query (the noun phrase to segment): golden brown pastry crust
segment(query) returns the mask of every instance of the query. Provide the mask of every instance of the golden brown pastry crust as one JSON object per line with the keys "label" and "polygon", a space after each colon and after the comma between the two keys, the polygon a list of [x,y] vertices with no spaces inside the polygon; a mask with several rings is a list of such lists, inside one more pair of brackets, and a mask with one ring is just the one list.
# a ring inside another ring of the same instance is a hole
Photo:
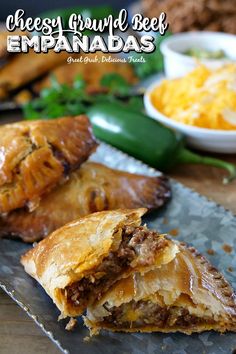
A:
{"label": "golden brown pastry crust", "polygon": [[35,79],[47,73],[54,68],[60,64],[67,61],[66,60],[69,54],[65,52],[57,53],[53,51],[49,51],[48,53],[36,53],[32,50],[28,53],[19,53],[14,55],[0,70],[0,99],[4,99],[9,96],[11,92],[25,85]]}
{"label": "golden brown pastry crust", "polygon": [[[88,64],[84,62],[79,63],[75,62],[70,64],[66,63],[55,68],[51,74],[47,77],[43,79],[34,85],[35,92],[39,92],[44,88],[50,86],[51,82],[51,77],[52,73],[55,76],[59,83],[65,83],[69,85],[72,85],[77,75],[81,75],[85,81],[87,85],[87,89],[90,91],[96,91],[102,89],[100,82],[101,78],[106,74],[113,73],[115,72],[123,77],[131,84],[133,84],[137,82],[132,66],[126,63],[123,63],[108,61],[110,56],[113,60],[115,57],[114,55],[98,52],[94,54],[92,53],[86,54],[74,55],[73,57],[76,61],[76,59],[89,60]],[[101,61],[96,63],[96,58]]]}
{"label": "golden brown pastry crust", "polygon": [[[147,210],[143,209],[105,211],[91,214],[66,225],[54,232],[29,251],[21,258],[21,262],[27,272],[39,282],[50,296],[61,312],[63,317],[70,316],[70,317],[77,316],[83,312],[88,304],[94,302],[98,297],[93,291],[90,293],[92,297],[89,300],[86,293],[85,301],[71,302],[68,296],[68,287],[77,285],[79,281],[89,280],[91,288],[96,280],[97,275],[102,276],[105,274],[115,274],[115,278],[110,278],[112,281],[110,286],[118,279],[128,276],[132,270],[141,272],[150,270],[154,266],[167,263],[174,258],[177,248],[173,243],[165,239],[163,235],[157,235],[154,246],[156,251],[155,258],[149,257],[145,252],[149,246],[147,238],[143,240],[143,236],[138,240],[139,246],[136,253],[133,252],[131,260],[122,268],[118,268],[118,272],[112,273],[110,266],[115,265],[108,256],[119,250],[122,243],[122,233],[125,228],[138,228],[141,223],[141,217]],[[109,264],[105,263],[107,268],[99,271],[99,266],[103,264],[104,259],[109,260]],[[129,260],[130,254],[125,252],[122,256],[124,260]],[[105,284],[103,284],[105,288],[110,288]],[[105,289],[100,291],[99,297]]]}
{"label": "golden brown pastry crust", "polygon": [[91,336],[99,334],[100,330],[103,329],[109,330],[113,332],[120,332],[133,333],[137,332],[142,333],[150,333],[154,332],[169,333],[173,333],[180,332],[185,334],[190,335],[194,333],[200,333],[205,331],[209,331],[213,330],[218,332],[223,333],[227,331],[236,331],[235,326],[231,327],[231,326],[224,327],[221,323],[209,324],[194,325],[189,327],[181,328],[178,326],[165,327],[165,328],[161,327],[153,326],[148,325],[142,328],[142,327],[135,328],[117,327],[111,324],[95,323],[87,318],[88,317],[83,316],[84,324],[89,328]]}
{"label": "golden brown pastry crust", "polygon": [[[179,331],[188,334],[209,330],[214,330],[222,332],[228,331],[236,331],[236,297],[234,292],[230,285],[218,271],[200,254],[192,247],[188,247],[183,243],[176,243],[179,250],[172,261],[164,265],[158,269],[154,269],[142,275],[136,273],[125,279],[122,279],[115,284],[111,291],[106,293],[100,302],[89,308],[87,317],[84,321],[95,335],[102,327],[113,331],[136,332],[151,332],[155,331],[167,333]],[[169,309],[172,307],[188,309],[190,315],[202,318],[202,322],[191,323],[191,318],[188,326],[173,322],[171,317],[172,325],[168,325],[168,321],[166,318],[164,326],[148,324],[141,326],[136,326],[131,322],[129,327],[106,322],[103,318],[104,304],[109,315],[109,308],[121,306],[123,304],[128,304],[132,301],[138,302],[143,300],[155,303],[164,308]]]}
{"label": "golden brown pastry crust", "polygon": [[166,177],[162,176],[158,177],[151,177],[138,175],[111,169],[101,164],[90,162],[86,162],[76,171],[71,174],[68,182],[56,188],[41,200],[37,208],[30,213],[22,209],[11,213],[0,220],[0,235],[11,237],[20,237],[26,242],[31,242],[39,240],[58,228],[73,220],[91,213],[104,210],[125,209],[144,207],[150,210],[161,207],[170,197],[170,188]]}
{"label": "golden brown pastry crust", "polygon": [[65,296],[63,296],[62,291],[68,285],[83,278],[87,273],[96,268],[109,253],[111,249],[119,244],[120,240],[120,235],[117,231],[125,225],[132,225],[139,226],[141,222],[141,216],[146,212],[146,209],[128,210],[107,211],[91,214],[66,225],[54,232],[21,257],[21,261],[26,271],[40,283],[51,297],[64,316],[71,316],[79,314],[85,309],[78,309],[76,314],[68,307]]}
{"label": "golden brown pastry crust", "polygon": [[65,178],[68,173],[79,166],[85,161],[97,145],[93,137],[89,121],[86,116],[77,116],[46,121],[22,122],[0,126],[0,145],[1,157],[0,180],[0,213],[6,213],[10,211],[27,205],[31,208],[39,202],[41,196],[49,191]]}

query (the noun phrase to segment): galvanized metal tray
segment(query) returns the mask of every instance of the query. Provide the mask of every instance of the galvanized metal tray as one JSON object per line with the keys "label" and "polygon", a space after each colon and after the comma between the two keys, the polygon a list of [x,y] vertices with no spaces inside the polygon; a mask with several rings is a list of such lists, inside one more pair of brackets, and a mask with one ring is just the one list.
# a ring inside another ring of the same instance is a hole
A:
{"label": "galvanized metal tray", "polygon": [[[212,332],[207,332],[190,336],[179,334],[124,334],[103,332],[98,336],[94,337],[88,342],[83,340],[89,333],[80,320],[74,332],[69,332],[64,329],[65,322],[57,320],[59,312],[39,284],[26,274],[19,262],[20,255],[30,247],[18,241],[6,240],[0,240],[0,285],[28,314],[41,328],[46,334],[64,353],[97,354],[144,354],[201,354],[205,353],[214,354],[231,354],[236,347],[236,335],[232,333],[222,335]],[[230,212],[176,182],[172,181],[173,198],[165,208],[145,218],[145,222],[152,228],[165,232],[177,233],[177,238],[193,245],[209,258],[213,264],[219,268],[236,289],[236,252],[226,253],[222,248],[224,243],[231,245],[234,251],[236,247],[236,218]],[[98,161],[115,168],[137,173],[152,175],[159,174],[155,170],[111,147],[102,143],[96,153],[92,156],[92,160]],[[207,255],[207,250],[211,248],[215,250],[215,254],[211,256]]]}

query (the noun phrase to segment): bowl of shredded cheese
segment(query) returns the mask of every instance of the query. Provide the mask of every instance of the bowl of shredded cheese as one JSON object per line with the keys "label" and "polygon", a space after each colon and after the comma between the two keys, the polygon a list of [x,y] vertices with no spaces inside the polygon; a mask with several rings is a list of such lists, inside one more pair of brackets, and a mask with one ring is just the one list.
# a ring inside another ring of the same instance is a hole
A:
{"label": "bowl of shredded cheese", "polygon": [[200,149],[213,152],[232,153],[236,153],[236,64],[232,63],[223,66],[217,69],[211,69],[201,64],[191,72],[180,78],[174,79],[166,79],[157,81],[147,90],[144,98],[144,102],[147,113],[153,118],[168,126],[180,131],[186,135],[187,141],[191,146]]}

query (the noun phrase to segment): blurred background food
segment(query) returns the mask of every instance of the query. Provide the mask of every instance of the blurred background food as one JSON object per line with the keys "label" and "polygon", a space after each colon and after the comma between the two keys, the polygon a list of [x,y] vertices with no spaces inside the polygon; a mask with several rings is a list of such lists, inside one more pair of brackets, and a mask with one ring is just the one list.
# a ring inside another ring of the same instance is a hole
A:
{"label": "blurred background food", "polygon": [[223,32],[236,34],[236,0],[142,0],[142,7],[145,15],[149,17],[158,16],[163,10],[167,15],[170,26],[169,28],[173,33],[197,30],[205,30]]}
{"label": "blurred background food", "polygon": [[[60,0],[49,4],[40,4],[21,1],[20,5],[26,12],[27,16],[49,16],[53,17],[60,13],[66,23],[70,12],[85,13],[92,18],[103,18],[109,13],[115,14],[118,8],[127,8],[132,16],[130,5],[137,4],[140,12],[149,17],[159,16],[162,11],[166,11],[169,24],[169,32],[164,36],[157,36],[156,41],[157,49],[154,53],[144,54],[145,62],[122,63],[106,62],[101,63],[93,62],[78,62],[67,65],[68,52],[57,54],[50,50],[45,61],[45,55],[32,52],[26,54],[9,54],[6,50],[7,33],[4,27],[0,27],[0,58],[1,62],[0,75],[0,110],[9,102],[19,106],[36,97],[43,88],[51,86],[51,77],[54,76],[60,84],[71,85],[79,74],[86,83],[89,92],[105,91],[100,82],[106,73],[115,73],[126,79],[129,84],[135,84],[139,81],[147,78],[151,75],[162,72],[164,68],[162,53],[158,50],[162,41],[172,33],[179,32],[197,30],[221,31],[229,33],[236,33],[236,0],[201,0],[197,1],[189,0],[161,0],[119,1],[115,0],[109,1],[109,5],[92,0],[80,1],[79,6],[76,1]],[[5,21],[7,15],[16,11],[19,7],[19,3],[14,0],[9,4],[1,4],[0,20]],[[188,54],[199,57],[202,51],[192,42]],[[92,60],[97,55],[101,60],[101,56],[107,57],[111,54],[77,54],[72,57],[88,56]],[[221,47],[216,47],[215,52],[218,56],[227,53],[221,51]],[[135,59],[140,59],[143,53],[131,53]],[[204,52],[208,56],[212,54]]]}
{"label": "blurred background food", "polygon": [[[135,70],[130,64],[119,61],[115,55],[111,54],[96,53],[92,54],[63,52],[57,53],[50,51],[47,53],[36,53],[32,50],[28,53],[21,53],[11,54],[7,53],[7,33],[4,24],[0,29],[0,59],[5,59],[1,61],[0,74],[0,103],[5,101],[5,105],[0,105],[0,109],[8,108],[7,104],[14,102],[17,106],[22,105],[38,95],[43,88],[51,86],[51,78],[54,77],[59,84],[68,84],[70,87],[78,76],[82,77],[86,84],[89,92],[103,92],[104,88],[101,83],[104,75],[114,73],[125,79],[128,84],[135,84],[137,81]],[[113,6],[100,4],[91,8],[87,2],[85,6],[68,7],[52,9],[47,8],[47,12],[42,12],[43,6],[36,15],[42,18],[55,18],[60,15],[65,26],[71,13],[77,13],[83,16],[98,20],[106,17],[112,13],[115,18],[117,11]],[[32,13],[27,5],[24,9],[28,16]],[[90,36],[94,35],[90,30],[83,33]],[[68,56],[73,59],[72,64],[67,62]],[[17,8],[12,11],[13,14]],[[8,14],[11,12],[8,8]],[[17,35],[20,33],[12,33]]]}
{"label": "blurred background food", "polygon": [[[82,59],[80,63],[73,63],[69,64],[65,62],[61,65],[58,66],[53,70],[44,78],[34,85],[34,92],[39,93],[43,88],[51,86],[51,74],[55,77],[60,84],[66,83],[67,84],[72,85],[76,76],[80,75],[84,80],[86,82],[88,91],[91,92],[96,92],[102,88],[100,83],[103,76],[109,73],[116,73],[120,75],[126,79],[130,84],[134,84],[138,81],[134,73],[132,66],[122,62],[116,62],[108,61],[109,57],[115,60],[116,56],[110,54],[106,54],[101,52],[96,53],[82,54],[73,55],[74,60],[78,59]],[[99,64],[97,60],[101,62]]]}
{"label": "blurred background food", "polygon": [[167,78],[177,78],[185,75],[195,69],[199,64],[203,64],[210,69],[214,70],[224,65],[236,62],[236,35],[221,32],[203,31],[191,31],[193,32],[188,32],[173,34],[168,38],[165,38],[160,45],[160,51],[163,56],[163,62],[164,72]]}
{"label": "blurred background food", "polygon": [[62,63],[67,59],[68,55],[66,52],[56,53],[53,51],[49,51],[46,55],[46,57],[44,53],[36,53],[32,50],[28,53],[18,53],[10,57],[8,61],[0,68],[0,99],[4,99],[9,97],[14,91],[18,89],[39,77],[40,77],[57,66]]}
{"label": "blurred background food", "polygon": [[[37,54],[32,49],[29,53],[9,54],[0,69],[0,108],[9,102],[22,107],[25,119],[56,118],[62,116],[86,113],[89,107],[99,103],[104,104],[107,111],[107,104],[111,103],[114,114],[114,103],[120,100],[126,104],[124,115],[126,111],[144,112],[142,95],[151,82],[155,81],[155,74],[159,73],[163,77],[164,71],[168,78],[180,77],[193,70],[200,62],[207,66],[204,70],[198,69],[190,75],[189,79],[161,85],[157,90],[155,101],[156,110],[172,120],[203,128],[233,130],[235,126],[235,90],[227,87],[229,80],[234,87],[235,70],[231,70],[227,78],[220,71],[219,76],[224,76],[219,82],[217,88],[213,85],[214,94],[197,90],[201,83],[211,80],[207,60],[211,70],[213,64],[219,66],[236,60],[235,47],[236,35],[208,31],[213,29],[232,33],[232,27],[235,23],[235,8],[231,6],[236,0],[222,2],[210,0],[191,1],[167,0],[143,0],[134,2],[135,7],[129,7],[129,1],[124,6],[116,1],[108,5],[100,4],[90,8],[92,2],[88,1],[85,6],[81,3],[75,7],[70,7],[75,4],[70,2],[62,7],[40,8],[36,16],[54,18],[58,15],[62,17],[64,25],[68,24],[68,19],[71,13],[78,13],[96,20],[106,17],[111,13],[116,16],[118,8],[126,7],[131,17],[136,13],[140,12],[149,17],[158,17],[162,11],[166,11],[170,29],[164,36],[156,35],[155,42],[157,49],[152,53],[145,54],[132,52],[128,54],[133,58],[133,62],[124,61],[124,53],[119,54],[101,53],[57,53],[53,51]],[[6,44],[6,32],[3,31],[0,40]],[[31,10],[26,5],[25,10],[28,15],[32,15]],[[86,35],[93,37],[94,33],[86,31]],[[187,33],[175,34],[171,32],[189,31]],[[228,21],[228,26],[223,26],[226,17]],[[123,33],[124,40],[129,34]],[[67,64],[70,56],[72,64]],[[167,69],[167,64],[171,71],[171,75]],[[116,111],[122,111],[119,105]],[[125,151],[130,147],[126,144]],[[140,32],[135,35],[140,36]],[[132,129],[136,128],[136,123]],[[215,149],[209,151],[219,151]],[[135,112],[135,121],[137,117]]]}
{"label": "blurred background food", "polygon": [[[10,57],[6,63],[0,69],[0,102],[11,98],[19,103],[24,103],[35,94],[39,93],[43,88],[50,86],[52,76],[56,77],[59,83],[65,83],[71,85],[78,75],[82,76],[85,81],[88,85],[88,90],[93,91],[102,90],[100,83],[101,78],[106,74],[114,72],[125,78],[131,85],[137,82],[132,66],[127,63],[112,62],[106,61],[99,63],[98,61],[103,59],[100,57],[108,58],[109,56],[115,60],[113,55],[100,53],[92,54],[86,54],[81,53],[70,55],[66,52],[56,53],[50,50],[47,54],[43,53],[36,53],[32,51],[26,54],[22,53],[16,54]],[[70,56],[75,60],[86,57],[88,61],[87,65],[84,61],[67,64],[67,57]],[[29,90],[25,89],[26,85]]]}

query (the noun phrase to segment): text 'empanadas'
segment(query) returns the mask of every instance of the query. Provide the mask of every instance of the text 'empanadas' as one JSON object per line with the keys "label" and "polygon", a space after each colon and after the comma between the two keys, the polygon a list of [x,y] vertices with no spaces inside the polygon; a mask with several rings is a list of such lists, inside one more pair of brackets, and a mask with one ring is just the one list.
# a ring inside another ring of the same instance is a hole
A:
{"label": "text 'empanadas'", "polygon": [[42,195],[47,193],[67,176],[69,172],[79,167],[81,163],[87,159],[96,146],[89,121],[86,116],[79,116],[50,120],[43,120],[31,122],[22,122],[0,126],[0,147],[1,155],[0,178],[0,213],[6,213],[12,210],[26,206],[32,209],[37,205]]}
{"label": "text 'empanadas'", "polygon": [[170,197],[170,187],[166,176],[152,177],[138,175],[112,169],[100,164],[92,162],[86,162],[76,171],[71,174],[69,180],[64,184],[57,187],[41,200],[37,208],[31,212],[23,209],[15,211],[0,219],[0,236],[15,237],[20,237],[26,242],[33,242],[41,239],[60,227],[71,221],[94,212],[108,210],[145,207],[151,210],[161,207]]}
{"label": "text 'empanadas'", "polygon": [[146,212],[145,208],[136,210],[126,210],[108,211],[91,214],[59,229],[43,240],[34,248],[27,252],[21,259],[26,271],[38,281],[52,298],[64,317],[80,315],[88,306],[99,300],[102,296],[117,280],[127,276],[133,271],[140,271],[144,268],[151,269],[155,266],[167,263],[173,258],[177,250],[177,246],[162,236],[157,237],[157,233],[150,232],[142,237],[133,231],[140,228],[141,216]]}

